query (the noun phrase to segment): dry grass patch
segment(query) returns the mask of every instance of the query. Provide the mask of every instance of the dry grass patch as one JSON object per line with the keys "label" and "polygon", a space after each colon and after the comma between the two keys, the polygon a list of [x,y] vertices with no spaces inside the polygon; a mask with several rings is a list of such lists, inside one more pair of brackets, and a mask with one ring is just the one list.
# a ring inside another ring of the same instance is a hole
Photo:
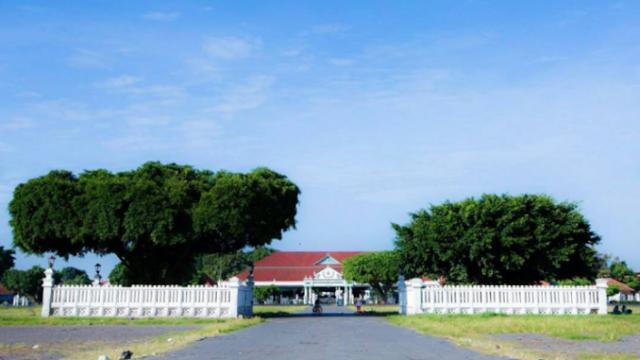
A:
{"label": "dry grass patch", "polygon": [[171,332],[145,340],[135,341],[120,347],[106,343],[91,350],[81,350],[81,351],[65,349],[60,352],[66,360],[77,360],[96,359],[101,355],[107,355],[112,359],[118,359],[123,350],[129,350],[133,352],[135,359],[156,355],[176,350],[186,346],[192,342],[202,340],[206,338],[235,331],[251,326],[255,325],[263,321],[261,318],[256,317],[249,319],[219,320],[208,320],[209,324],[195,330],[174,332]]}
{"label": "dry grass patch", "polygon": [[619,340],[626,335],[640,334],[640,314],[621,316],[556,316],[534,315],[515,316],[491,314],[482,315],[423,315],[409,316],[395,315],[386,317],[391,323],[411,328],[421,333],[448,338],[456,344],[486,353],[513,357],[521,359],[529,359],[552,358],[561,359],[570,358],[591,359],[619,359],[636,358],[628,354],[580,354],[575,357],[567,357],[561,354],[553,354],[520,348],[512,341],[497,339],[491,335],[516,333],[521,334],[539,334],[557,338],[572,340],[596,340],[606,342]]}

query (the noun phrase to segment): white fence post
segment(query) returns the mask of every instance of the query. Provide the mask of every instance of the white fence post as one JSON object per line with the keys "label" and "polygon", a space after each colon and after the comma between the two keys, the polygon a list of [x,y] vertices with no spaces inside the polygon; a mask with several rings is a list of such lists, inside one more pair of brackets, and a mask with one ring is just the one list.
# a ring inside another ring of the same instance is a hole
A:
{"label": "white fence post", "polygon": [[414,278],[410,280],[410,284],[407,290],[407,314],[411,315],[421,313],[422,311],[421,306],[422,308],[421,298],[422,300],[422,280],[419,278]]}
{"label": "white fence post", "polygon": [[407,313],[407,289],[404,276],[400,275],[398,278],[397,287],[398,292],[398,296],[399,314],[403,314],[406,315]]}
{"label": "white fence post", "polygon": [[50,267],[44,271],[45,276],[43,279],[42,285],[43,289],[42,304],[41,317],[48,317],[51,315],[52,293],[54,283],[53,276],[53,271]]}
{"label": "white fence post", "polygon": [[234,277],[229,280],[230,299],[229,316],[233,318],[238,316],[239,301],[240,297],[239,294],[241,283],[238,277]]}
{"label": "white fence post", "polygon": [[598,296],[598,314],[602,315],[606,315],[608,313],[607,300],[607,287],[608,289],[607,279],[601,279],[596,279],[596,285]]}

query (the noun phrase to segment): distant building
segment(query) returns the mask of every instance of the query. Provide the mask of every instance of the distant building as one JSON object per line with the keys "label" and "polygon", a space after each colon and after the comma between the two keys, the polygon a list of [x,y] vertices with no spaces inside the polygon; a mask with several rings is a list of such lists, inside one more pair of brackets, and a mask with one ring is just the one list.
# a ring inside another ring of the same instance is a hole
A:
{"label": "distant building", "polygon": [[11,304],[13,303],[14,293],[6,288],[1,284],[0,285],[0,304],[2,304],[6,303]]}
{"label": "distant building", "polygon": [[609,297],[608,298],[609,301],[614,301],[618,302],[623,301],[640,301],[640,292],[635,291],[634,289],[623,283],[610,277],[607,281],[607,286],[614,286],[619,289],[619,293]]}
{"label": "distant building", "polygon": [[[345,304],[354,304],[354,299],[361,297],[369,301],[372,297],[369,285],[350,282],[344,279],[342,269],[343,261],[353,256],[364,253],[359,251],[277,251],[255,263],[253,271],[255,287],[260,287],[274,285],[280,289],[281,294],[279,302],[285,304],[312,304],[318,297],[324,302],[335,302]],[[237,275],[241,280],[246,280],[248,276],[248,269]]]}

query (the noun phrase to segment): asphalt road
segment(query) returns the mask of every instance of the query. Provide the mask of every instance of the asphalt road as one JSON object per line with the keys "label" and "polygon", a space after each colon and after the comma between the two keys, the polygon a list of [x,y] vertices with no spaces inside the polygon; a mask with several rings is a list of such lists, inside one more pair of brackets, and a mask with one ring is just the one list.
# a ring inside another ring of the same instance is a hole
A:
{"label": "asphalt road", "polygon": [[359,360],[388,359],[427,359],[448,360],[461,359],[476,360],[499,359],[458,347],[443,339],[421,335],[411,330],[391,325],[379,318],[368,316],[355,316],[348,308],[326,307],[323,315],[319,316],[304,314],[300,316],[272,319],[260,325],[226,335],[205,339],[178,351],[154,358],[168,360],[191,360],[238,359],[243,360],[286,359],[306,360],[347,359]]}

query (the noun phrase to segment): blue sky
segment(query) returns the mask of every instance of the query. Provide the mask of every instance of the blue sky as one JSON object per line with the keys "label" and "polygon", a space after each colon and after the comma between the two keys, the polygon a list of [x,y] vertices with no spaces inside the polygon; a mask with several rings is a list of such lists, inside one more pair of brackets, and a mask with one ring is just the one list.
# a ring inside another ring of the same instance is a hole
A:
{"label": "blue sky", "polygon": [[[356,1],[102,2],[98,3],[3,1],[0,7],[0,245],[11,246],[7,207],[16,184],[58,168],[76,171],[98,168],[126,171],[150,160],[191,164],[200,168],[244,171],[264,165],[286,174],[302,188],[297,228],[272,246],[289,250],[350,250],[391,248],[394,236],[389,222],[408,222],[408,213],[432,204],[488,193],[547,193],[559,200],[575,201],[603,239],[600,250],[621,257],[640,269],[640,223],[636,204],[640,194],[640,3],[636,1],[580,1]],[[19,254],[17,264],[21,268],[46,262],[41,258]],[[89,270],[97,258],[89,256],[71,263]],[[108,272],[115,260],[109,257],[100,260]]]}

